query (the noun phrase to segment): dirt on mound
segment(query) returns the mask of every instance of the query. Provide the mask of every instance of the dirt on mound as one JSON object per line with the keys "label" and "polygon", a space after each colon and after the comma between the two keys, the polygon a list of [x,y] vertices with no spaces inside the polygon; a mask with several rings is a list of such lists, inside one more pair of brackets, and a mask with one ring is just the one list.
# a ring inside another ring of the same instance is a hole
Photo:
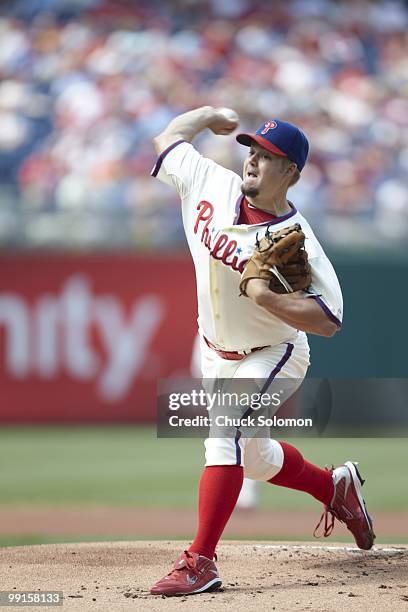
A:
{"label": "dirt on mound", "polygon": [[[219,592],[184,597],[166,598],[150,596],[147,590],[156,580],[169,571],[182,546],[181,542],[128,542],[65,544],[0,548],[0,590],[29,591],[64,591],[64,610],[81,611],[89,609],[98,611],[155,610],[169,612],[182,609],[217,611],[221,609],[240,610],[267,610],[358,611],[408,610],[408,546],[379,546],[368,552],[338,544],[327,546],[311,543],[286,543],[225,542],[218,547],[218,567],[224,584]],[[28,608],[34,611],[45,609],[38,606]]]}

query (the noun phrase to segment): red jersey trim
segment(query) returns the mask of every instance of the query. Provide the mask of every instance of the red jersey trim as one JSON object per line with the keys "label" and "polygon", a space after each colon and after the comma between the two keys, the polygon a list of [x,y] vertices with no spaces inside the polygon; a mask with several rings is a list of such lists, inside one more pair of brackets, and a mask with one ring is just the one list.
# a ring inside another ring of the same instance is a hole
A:
{"label": "red jersey trim", "polygon": [[237,213],[236,220],[234,224],[239,225],[239,224],[254,225],[277,224],[291,217],[297,213],[297,209],[290,203],[292,210],[285,215],[278,217],[270,213],[254,208],[250,208],[244,196],[241,196],[241,198],[237,203]]}

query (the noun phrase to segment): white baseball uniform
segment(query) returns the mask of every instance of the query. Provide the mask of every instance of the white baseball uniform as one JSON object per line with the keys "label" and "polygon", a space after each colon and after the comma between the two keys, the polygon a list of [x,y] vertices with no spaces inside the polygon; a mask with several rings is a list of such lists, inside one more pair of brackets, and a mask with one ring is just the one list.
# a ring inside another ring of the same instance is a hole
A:
{"label": "white baseball uniform", "polygon": [[[202,370],[203,378],[239,378],[268,380],[269,384],[276,378],[304,379],[309,363],[309,348],[306,334],[286,324],[248,298],[239,295],[240,275],[255,246],[257,231],[262,238],[268,224],[272,232],[299,222],[305,235],[305,245],[312,271],[312,286],[304,294],[306,299],[315,299],[328,317],[340,327],[343,307],[341,290],[335,271],[305,218],[292,206],[291,213],[255,225],[237,224],[243,199],[240,189],[243,180],[237,174],[202,156],[189,142],[176,141],[159,156],[151,175],[176,188],[181,198],[183,223],[195,267],[197,287],[199,333],[201,338]],[[261,480],[269,480],[282,468],[283,452],[280,444],[269,438],[210,438],[206,442],[206,465],[243,465],[245,477]],[[245,356],[241,361],[233,361],[222,357],[209,347],[205,339],[220,350],[238,352]],[[261,351],[251,352],[254,347],[266,347]]]}

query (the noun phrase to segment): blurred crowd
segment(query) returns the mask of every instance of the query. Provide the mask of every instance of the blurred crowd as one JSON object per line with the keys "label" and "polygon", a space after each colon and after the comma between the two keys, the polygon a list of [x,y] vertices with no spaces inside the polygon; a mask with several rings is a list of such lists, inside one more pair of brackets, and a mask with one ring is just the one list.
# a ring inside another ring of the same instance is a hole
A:
{"label": "blurred crowd", "polygon": [[[100,247],[152,247],[184,244],[177,194],[149,176],[156,157],[150,140],[177,114],[201,105],[230,106],[240,114],[242,130],[255,130],[262,121],[275,117],[298,123],[309,137],[312,151],[299,183],[289,193],[293,202],[315,225],[326,243],[343,245],[377,246],[380,242],[398,245],[408,241],[408,10],[403,1],[259,0],[149,0],[18,0],[2,2],[0,20],[0,246]],[[246,150],[231,137],[215,136],[207,130],[197,140],[197,148],[205,155],[239,172]]]}

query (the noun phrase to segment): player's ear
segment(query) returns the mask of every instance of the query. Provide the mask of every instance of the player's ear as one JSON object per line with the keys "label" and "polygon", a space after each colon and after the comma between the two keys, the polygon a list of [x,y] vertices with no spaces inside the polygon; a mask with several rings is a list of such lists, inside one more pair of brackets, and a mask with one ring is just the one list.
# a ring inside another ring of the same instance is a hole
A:
{"label": "player's ear", "polygon": [[282,173],[285,178],[292,178],[297,168],[296,163],[292,162],[286,158],[282,158],[281,167],[281,169]]}
{"label": "player's ear", "polygon": [[287,166],[286,170],[286,174],[291,177],[294,176],[295,173],[297,169],[297,165],[293,162],[292,162]]}

